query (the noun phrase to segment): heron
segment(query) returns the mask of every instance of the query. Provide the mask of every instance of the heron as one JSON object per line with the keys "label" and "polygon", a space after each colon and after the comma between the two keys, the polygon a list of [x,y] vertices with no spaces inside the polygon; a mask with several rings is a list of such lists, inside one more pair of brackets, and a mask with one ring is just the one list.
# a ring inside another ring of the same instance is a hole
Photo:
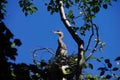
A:
{"label": "heron", "polygon": [[56,57],[61,56],[66,57],[67,55],[67,49],[65,44],[62,39],[63,39],[64,35],[62,31],[59,30],[52,32],[59,35],[58,40],[58,47],[56,51],[56,56],[55,54]]}

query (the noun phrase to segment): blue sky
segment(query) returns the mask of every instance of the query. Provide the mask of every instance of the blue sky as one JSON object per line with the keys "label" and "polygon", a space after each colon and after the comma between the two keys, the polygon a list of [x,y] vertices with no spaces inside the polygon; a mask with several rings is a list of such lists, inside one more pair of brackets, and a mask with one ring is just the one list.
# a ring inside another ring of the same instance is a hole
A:
{"label": "blue sky", "polygon": [[[20,63],[23,62],[28,63],[32,63],[32,55],[30,51],[37,48],[44,47],[51,48],[55,51],[57,47],[57,36],[54,34],[50,32],[53,30],[57,30],[59,29],[63,31],[65,35],[64,42],[66,43],[68,50],[69,53],[71,53],[77,50],[77,46],[67,31],[60,19],[59,14],[50,15],[50,13],[49,13],[44,5],[44,0],[36,0],[36,2],[35,3],[39,10],[35,14],[25,17],[19,6],[17,2],[17,0],[10,0],[7,6],[6,7],[8,12],[5,19],[5,22],[7,26],[13,33],[15,37],[15,38],[19,38],[22,42],[22,46],[18,48],[18,54],[16,62]],[[117,56],[120,56],[120,47],[119,49],[120,41],[120,18],[120,1],[113,3],[113,6],[108,6],[110,7],[106,10],[103,9],[98,13],[96,19],[95,17],[95,21],[99,26],[100,34],[102,41],[106,42],[106,46],[103,52],[96,52],[95,55],[98,56],[104,56],[105,58],[109,58],[113,59]],[[42,52],[40,58],[44,58],[46,59],[50,56],[46,56],[46,52]]]}

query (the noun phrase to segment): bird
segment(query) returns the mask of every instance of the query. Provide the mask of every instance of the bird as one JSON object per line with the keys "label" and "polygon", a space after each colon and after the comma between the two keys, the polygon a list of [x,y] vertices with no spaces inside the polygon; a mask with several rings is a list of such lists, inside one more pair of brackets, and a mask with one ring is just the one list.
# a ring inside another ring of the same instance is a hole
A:
{"label": "bird", "polygon": [[62,31],[59,30],[52,32],[59,35],[57,42],[58,40],[58,48],[57,48],[55,56],[57,57],[61,56],[62,57],[67,57],[67,50],[66,45],[63,41],[62,38],[63,40],[64,35]]}

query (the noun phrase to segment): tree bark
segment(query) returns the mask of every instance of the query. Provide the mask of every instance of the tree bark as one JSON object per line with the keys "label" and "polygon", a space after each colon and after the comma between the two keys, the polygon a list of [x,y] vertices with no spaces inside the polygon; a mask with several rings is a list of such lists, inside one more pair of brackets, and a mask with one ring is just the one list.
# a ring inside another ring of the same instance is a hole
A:
{"label": "tree bark", "polygon": [[76,80],[82,80],[82,66],[84,55],[84,48],[83,50],[84,46],[84,42],[73,29],[71,26],[70,22],[68,21],[65,14],[63,5],[63,1],[61,0],[59,2],[59,9],[60,13],[59,11],[61,19],[63,23],[67,29],[68,31],[71,35],[73,39],[74,39],[78,46],[78,56],[77,69],[75,75],[76,73]]}

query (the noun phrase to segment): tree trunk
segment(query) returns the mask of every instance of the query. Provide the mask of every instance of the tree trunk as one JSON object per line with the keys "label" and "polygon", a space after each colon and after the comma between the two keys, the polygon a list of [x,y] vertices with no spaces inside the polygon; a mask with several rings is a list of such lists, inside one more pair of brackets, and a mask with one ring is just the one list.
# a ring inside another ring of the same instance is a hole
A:
{"label": "tree trunk", "polygon": [[61,19],[68,31],[71,35],[73,39],[74,39],[78,46],[78,56],[77,69],[75,75],[76,73],[76,80],[82,80],[82,66],[84,55],[84,51],[83,46],[84,48],[84,42],[77,34],[72,28],[70,23],[67,19],[64,11],[63,2],[60,0],[59,3],[59,7],[60,15]]}

